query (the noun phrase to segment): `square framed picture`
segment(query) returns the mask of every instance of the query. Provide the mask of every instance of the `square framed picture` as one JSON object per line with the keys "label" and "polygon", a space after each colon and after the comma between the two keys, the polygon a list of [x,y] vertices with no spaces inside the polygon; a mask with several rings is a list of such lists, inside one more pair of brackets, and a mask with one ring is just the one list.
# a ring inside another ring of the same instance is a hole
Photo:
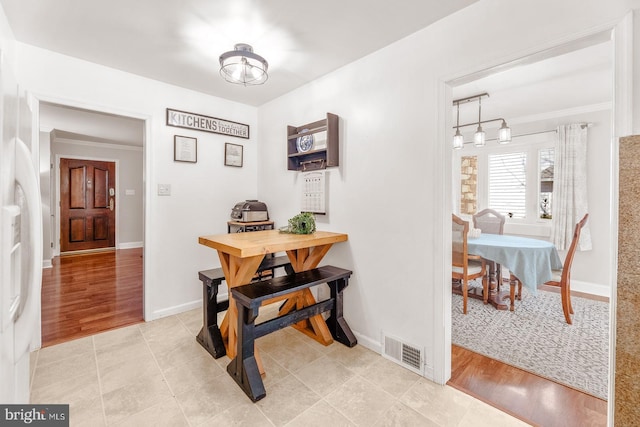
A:
{"label": "square framed picture", "polygon": [[234,144],[230,143],[225,143],[225,166],[243,167],[243,145]]}
{"label": "square framed picture", "polygon": [[175,135],[174,138],[174,161],[184,162],[188,162],[197,163],[197,138]]}

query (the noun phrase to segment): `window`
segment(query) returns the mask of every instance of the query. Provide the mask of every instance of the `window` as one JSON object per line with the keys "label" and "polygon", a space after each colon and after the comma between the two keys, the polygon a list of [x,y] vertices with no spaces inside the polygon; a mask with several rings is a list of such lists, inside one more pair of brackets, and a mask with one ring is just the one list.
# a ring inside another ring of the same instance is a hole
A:
{"label": "window", "polygon": [[553,148],[539,149],[539,178],[540,182],[539,193],[539,216],[543,219],[551,219],[552,217],[554,172],[554,163],[555,153]]}
{"label": "window", "polygon": [[535,224],[535,230],[540,230],[539,226],[549,227],[553,211],[554,149],[556,136],[554,132],[544,132],[520,137],[508,145],[488,144],[483,148],[467,147],[462,150],[456,150],[454,166],[454,180],[455,208],[460,215],[470,216],[483,209],[490,208],[494,209],[507,217],[507,223],[516,226],[512,230],[527,232],[526,226]]}
{"label": "window", "polygon": [[489,187],[489,207],[510,218],[526,218],[526,192],[527,188],[526,181],[526,153],[522,152],[517,153],[497,154],[492,154],[488,156]]}

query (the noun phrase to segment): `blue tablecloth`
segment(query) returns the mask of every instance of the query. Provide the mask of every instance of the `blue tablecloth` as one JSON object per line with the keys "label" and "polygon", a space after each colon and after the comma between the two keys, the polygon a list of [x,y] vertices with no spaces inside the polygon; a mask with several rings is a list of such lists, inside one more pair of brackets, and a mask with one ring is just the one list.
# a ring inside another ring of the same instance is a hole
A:
{"label": "blue tablecloth", "polygon": [[483,233],[477,238],[468,238],[468,252],[503,265],[522,282],[524,286],[530,289],[535,293],[538,286],[552,279],[552,270],[558,270],[563,267],[556,248],[552,243],[541,240],[508,235],[500,235]]}

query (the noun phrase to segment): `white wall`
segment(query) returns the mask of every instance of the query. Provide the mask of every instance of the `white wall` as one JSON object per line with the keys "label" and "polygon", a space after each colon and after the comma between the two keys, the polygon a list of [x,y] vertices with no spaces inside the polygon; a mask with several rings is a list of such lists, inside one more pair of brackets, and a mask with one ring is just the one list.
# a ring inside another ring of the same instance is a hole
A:
{"label": "white wall", "polygon": [[[322,118],[326,111],[341,115],[341,167],[329,170],[329,215],[319,219],[319,228],[349,232],[349,243],[334,246],[325,261],[353,269],[355,274],[346,293],[345,316],[362,344],[376,346],[383,332],[426,348],[427,376],[436,363],[443,364],[449,350],[442,347],[442,340],[450,327],[440,294],[446,299],[447,281],[447,244],[443,242],[450,230],[450,164],[449,133],[443,130],[451,127],[450,93],[441,90],[443,82],[504,63],[614,25],[631,6],[640,6],[637,1],[518,1],[483,0],[409,37],[353,63],[261,107],[259,112],[260,134],[259,197],[272,200],[272,215],[280,221],[299,211],[300,174],[286,170],[286,125],[298,125]],[[437,365],[435,374],[438,381],[447,380],[439,375],[447,369]]]}
{"label": "white wall", "polygon": [[39,132],[39,139],[40,167],[39,169],[40,179],[40,187],[42,207],[43,235],[43,267],[51,267],[53,255],[53,245],[54,237],[52,227],[52,215],[51,208],[52,204],[51,193],[51,182],[50,153],[51,149],[50,144],[50,132]]}
{"label": "white wall", "polygon": [[[632,107],[636,117],[640,111],[640,84],[638,74],[638,70],[640,70],[640,55],[638,55],[638,47],[640,44],[640,7],[637,1],[634,4],[633,19],[634,25],[633,32],[634,32],[633,39],[633,47],[634,54],[632,59],[633,69],[635,71],[635,75],[633,85],[633,103]],[[640,135],[640,119],[635,118],[633,125],[633,135]]]}
{"label": "white wall", "polygon": [[[148,320],[201,305],[201,283],[197,278],[198,270],[220,266],[216,252],[198,244],[198,236],[226,232],[226,224],[232,207],[239,200],[257,197],[257,112],[256,108],[180,88],[26,45],[17,42],[18,72],[20,82],[41,100],[148,120],[145,150],[145,234],[145,273],[146,297],[145,316]],[[165,126],[166,108],[172,108],[226,119],[250,125],[252,138],[248,140]],[[198,163],[173,162],[173,138],[175,134],[196,137],[198,141]],[[244,145],[244,168],[225,167],[223,158],[225,141]],[[157,196],[157,186],[159,184],[171,184],[172,196]]]}

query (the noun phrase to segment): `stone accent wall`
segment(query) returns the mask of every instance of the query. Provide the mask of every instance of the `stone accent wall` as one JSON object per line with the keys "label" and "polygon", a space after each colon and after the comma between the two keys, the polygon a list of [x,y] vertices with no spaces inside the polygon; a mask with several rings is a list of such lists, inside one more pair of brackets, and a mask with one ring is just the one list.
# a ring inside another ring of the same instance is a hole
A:
{"label": "stone accent wall", "polygon": [[640,135],[620,138],[619,153],[619,217],[617,289],[616,331],[615,392],[614,425],[619,426],[637,426],[640,419],[640,406],[637,401],[640,394],[640,318],[638,314],[640,303],[640,197]]}
{"label": "stone accent wall", "polygon": [[477,210],[477,156],[463,156],[461,159],[461,188],[460,211],[463,214],[475,214]]}

